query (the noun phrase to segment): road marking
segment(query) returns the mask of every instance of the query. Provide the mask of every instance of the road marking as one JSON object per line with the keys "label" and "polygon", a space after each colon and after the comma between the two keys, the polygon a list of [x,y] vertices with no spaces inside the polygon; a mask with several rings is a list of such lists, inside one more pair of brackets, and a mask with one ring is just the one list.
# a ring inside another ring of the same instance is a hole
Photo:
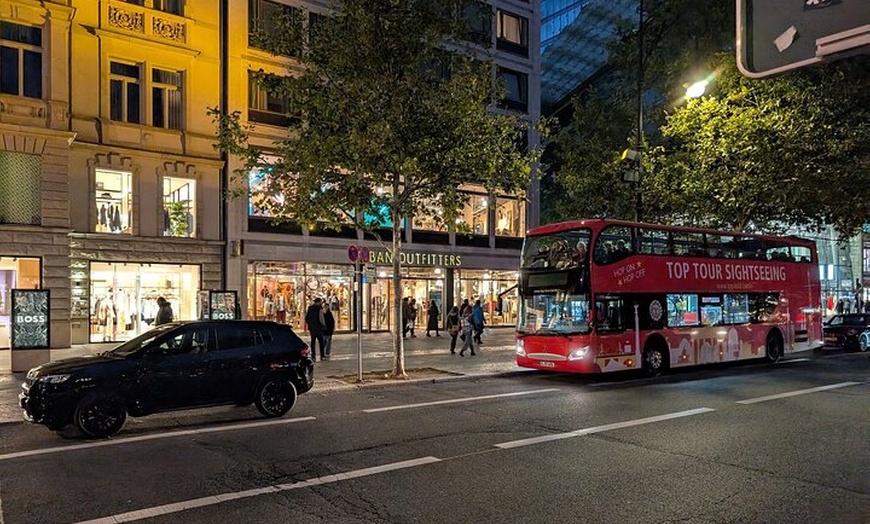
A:
{"label": "road marking", "polygon": [[707,413],[715,411],[715,409],[709,408],[697,408],[695,409],[638,419],[577,430],[565,433],[552,434],[536,437],[506,442],[494,445],[501,449],[508,449],[581,436],[646,424]]}
{"label": "road marking", "polygon": [[378,408],[367,409],[361,410],[365,413],[373,413],[397,410],[408,409],[431,406],[469,402],[499,398],[513,397],[520,396],[531,395],[561,391],[556,388],[545,389],[529,391],[479,396],[428,402],[393,406]]}
{"label": "road marking", "polygon": [[737,403],[745,405],[791,397],[801,395],[836,389],[860,384],[860,382],[850,382],[852,381],[823,386],[799,390],[778,394],[737,401]]}
{"label": "road marking", "polygon": [[225,426],[185,430],[100,441],[73,445],[38,449],[11,453],[0,455],[0,461],[71,451],[118,445],[154,440],[201,434],[215,433],[245,429],[288,424],[316,420],[316,417],[299,417],[301,418],[282,419],[236,424]]}
{"label": "road marking", "polygon": [[114,524],[122,522],[128,522],[181,512],[186,510],[220,504],[224,502],[299,489],[307,488],[409,468],[441,462],[440,458],[429,456],[406,461],[398,462],[331,475],[293,483],[273,485],[237,492],[231,492],[152,507],[81,522],[76,524]]}

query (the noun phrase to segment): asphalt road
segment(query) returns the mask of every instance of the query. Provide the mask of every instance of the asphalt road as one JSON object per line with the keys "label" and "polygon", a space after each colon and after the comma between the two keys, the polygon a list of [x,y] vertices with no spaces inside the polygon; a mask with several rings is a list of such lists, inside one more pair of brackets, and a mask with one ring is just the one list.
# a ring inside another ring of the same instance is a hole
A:
{"label": "asphalt road", "polygon": [[511,377],[474,379],[306,394],[286,418],[266,421],[252,408],[218,408],[132,419],[118,437],[104,442],[61,438],[42,428],[21,423],[0,425],[0,524],[146,521],[161,523],[490,523],[588,522],[593,523],[869,523],[870,514],[870,354],[818,354],[773,365],[758,362],[699,369],[656,379],[610,375],[597,378],[531,373]]}

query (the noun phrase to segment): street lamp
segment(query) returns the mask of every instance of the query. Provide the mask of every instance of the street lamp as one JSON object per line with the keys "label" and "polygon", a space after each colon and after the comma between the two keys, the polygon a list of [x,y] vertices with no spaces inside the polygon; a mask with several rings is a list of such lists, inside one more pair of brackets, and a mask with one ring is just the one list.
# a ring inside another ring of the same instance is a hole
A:
{"label": "street lamp", "polygon": [[698,81],[689,86],[686,91],[686,98],[697,98],[703,96],[709,83],[705,78],[704,80]]}

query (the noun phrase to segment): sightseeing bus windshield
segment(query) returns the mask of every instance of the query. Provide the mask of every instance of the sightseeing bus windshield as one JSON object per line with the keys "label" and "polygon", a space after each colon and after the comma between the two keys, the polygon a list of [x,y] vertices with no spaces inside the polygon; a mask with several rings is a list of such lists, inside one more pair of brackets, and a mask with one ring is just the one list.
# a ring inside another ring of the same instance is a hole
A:
{"label": "sightseeing bus windshield", "polygon": [[569,335],[589,333],[589,294],[571,294],[561,291],[554,291],[524,296],[520,305],[520,312],[518,326],[518,332],[526,334],[551,335]]}
{"label": "sightseeing bus windshield", "polygon": [[574,268],[588,260],[588,250],[591,231],[587,229],[580,229],[544,235],[539,235],[527,237],[523,249],[522,267],[528,269],[569,269]]}

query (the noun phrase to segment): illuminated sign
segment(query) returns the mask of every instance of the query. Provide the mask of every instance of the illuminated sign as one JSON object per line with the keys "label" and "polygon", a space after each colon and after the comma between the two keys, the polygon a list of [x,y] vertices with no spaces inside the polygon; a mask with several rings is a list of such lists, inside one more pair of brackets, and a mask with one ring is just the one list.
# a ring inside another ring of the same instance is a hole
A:
{"label": "illuminated sign", "polygon": [[[461,267],[462,263],[462,255],[452,254],[420,253],[402,252],[400,255],[400,262],[402,265],[415,266]],[[369,256],[369,263],[376,265],[392,265],[393,261],[391,254],[385,251],[379,251],[371,250]]]}
{"label": "illuminated sign", "polygon": [[235,291],[218,290],[220,291],[209,291],[210,317],[213,320],[231,320],[236,318],[237,300],[237,295]]}
{"label": "illuminated sign", "polygon": [[49,290],[32,290],[12,289],[11,349],[48,349],[50,345],[50,329]]}

